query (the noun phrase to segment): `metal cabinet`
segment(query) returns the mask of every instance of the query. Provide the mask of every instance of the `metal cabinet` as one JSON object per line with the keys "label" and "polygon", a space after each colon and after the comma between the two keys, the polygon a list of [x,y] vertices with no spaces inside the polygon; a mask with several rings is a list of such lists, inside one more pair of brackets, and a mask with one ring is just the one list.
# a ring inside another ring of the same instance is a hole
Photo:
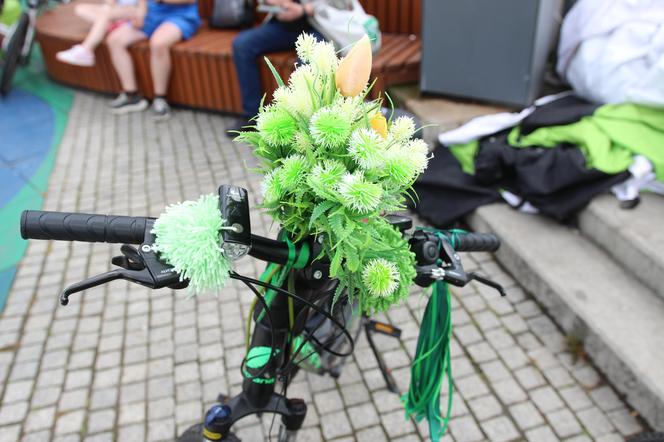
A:
{"label": "metal cabinet", "polygon": [[425,92],[432,92],[521,106],[530,104],[536,98],[541,86],[545,65],[559,21],[562,8],[562,0],[423,0],[423,47],[421,71],[421,89]]}

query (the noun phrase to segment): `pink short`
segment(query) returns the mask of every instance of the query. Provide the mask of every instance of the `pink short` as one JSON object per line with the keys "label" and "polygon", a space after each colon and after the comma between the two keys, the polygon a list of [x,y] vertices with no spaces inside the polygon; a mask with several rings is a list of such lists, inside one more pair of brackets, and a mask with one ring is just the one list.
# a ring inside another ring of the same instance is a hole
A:
{"label": "pink short", "polygon": [[124,19],[122,20],[117,20],[111,23],[109,26],[107,33],[111,33],[111,32],[125,24],[129,24],[132,22],[129,20]]}

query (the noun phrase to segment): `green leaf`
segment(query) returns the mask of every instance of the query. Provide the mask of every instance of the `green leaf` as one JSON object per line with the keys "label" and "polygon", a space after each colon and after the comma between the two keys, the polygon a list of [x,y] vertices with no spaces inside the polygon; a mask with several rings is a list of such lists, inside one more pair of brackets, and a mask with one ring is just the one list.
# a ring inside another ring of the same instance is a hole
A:
{"label": "green leaf", "polygon": [[309,223],[309,228],[313,227],[313,224],[318,218],[321,215],[336,204],[332,201],[324,201],[314,207]]}
{"label": "green leaf", "polygon": [[279,87],[284,86],[284,83],[279,74],[273,65],[270,61],[265,55],[264,59],[267,65],[274,77]]}
{"label": "green leaf", "polygon": [[354,272],[358,271],[360,267],[360,262],[359,257],[356,250],[352,247],[346,246],[344,248],[346,260],[346,265],[349,271]]}
{"label": "green leaf", "polygon": [[341,250],[337,250],[334,254],[334,255],[331,261],[330,270],[330,276],[334,276],[333,277],[337,276],[341,266],[342,255]]}
{"label": "green leaf", "polygon": [[345,231],[343,223],[345,218],[342,214],[335,213],[329,217],[329,223],[333,233],[337,238],[337,239],[343,236]]}

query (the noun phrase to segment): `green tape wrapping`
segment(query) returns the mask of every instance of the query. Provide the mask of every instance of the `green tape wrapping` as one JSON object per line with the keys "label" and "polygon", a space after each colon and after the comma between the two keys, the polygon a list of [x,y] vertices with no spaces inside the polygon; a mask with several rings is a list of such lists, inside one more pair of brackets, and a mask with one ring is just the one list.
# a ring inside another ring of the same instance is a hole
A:
{"label": "green tape wrapping", "polygon": [[[301,248],[298,255],[296,247],[285,234],[280,234],[280,239],[286,242],[288,249],[288,259],[286,264],[282,266],[272,263],[268,264],[265,270],[259,279],[263,282],[268,282],[277,287],[281,287],[292,269],[300,269],[305,267],[309,260],[310,254],[308,244],[304,243]],[[277,293],[276,290],[268,289],[265,294],[265,302],[269,307]],[[258,320],[261,320],[264,314],[264,310],[259,316]]]}

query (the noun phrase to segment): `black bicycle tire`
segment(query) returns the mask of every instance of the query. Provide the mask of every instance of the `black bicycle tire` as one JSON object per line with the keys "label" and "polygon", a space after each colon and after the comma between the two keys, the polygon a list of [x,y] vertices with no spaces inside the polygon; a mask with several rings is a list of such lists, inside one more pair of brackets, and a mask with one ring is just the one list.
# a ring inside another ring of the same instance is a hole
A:
{"label": "black bicycle tire", "polygon": [[[36,32],[33,32],[31,41],[30,41],[28,49],[24,56],[22,52],[19,60],[19,64],[22,66],[30,65],[29,64],[31,60],[33,49],[36,38]],[[23,45],[22,46],[22,50],[25,46],[26,42],[24,41]],[[26,39],[28,34],[26,31]]]}
{"label": "black bicycle tire", "polygon": [[29,15],[24,11],[19,18],[15,29],[7,46],[7,51],[5,52],[3,68],[0,77],[0,95],[4,97],[8,94],[11,89],[11,83],[21,55],[21,51],[23,47],[29,24]]}

